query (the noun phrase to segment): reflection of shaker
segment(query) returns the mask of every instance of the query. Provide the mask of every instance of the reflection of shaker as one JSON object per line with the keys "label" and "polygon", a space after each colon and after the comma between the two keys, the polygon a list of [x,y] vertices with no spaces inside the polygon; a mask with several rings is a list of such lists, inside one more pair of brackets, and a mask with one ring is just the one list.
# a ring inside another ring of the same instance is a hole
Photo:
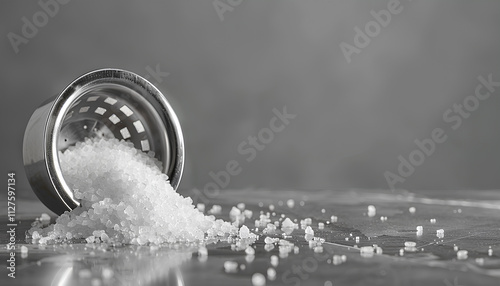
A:
{"label": "reflection of shaker", "polygon": [[136,148],[145,152],[154,152],[154,157],[163,163],[163,172],[167,174],[173,188],[177,189],[182,176],[184,161],[184,145],[182,131],[176,115],[165,97],[154,85],[135,73],[117,69],[101,69],[86,74],[73,81],[61,94],[46,101],[33,113],[25,130],[23,146],[23,158],[27,176],[34,192],[47,207],[56,213],[60,214],[79,205],[65,181],[59,164],[58,153],[88,137],[97,137],[122,139],[132,142]]}

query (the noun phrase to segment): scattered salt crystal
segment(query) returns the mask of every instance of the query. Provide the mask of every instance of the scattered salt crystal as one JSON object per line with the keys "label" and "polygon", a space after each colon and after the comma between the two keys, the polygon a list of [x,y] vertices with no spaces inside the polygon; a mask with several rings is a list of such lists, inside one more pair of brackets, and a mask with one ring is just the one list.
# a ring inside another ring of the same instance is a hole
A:
{"label": "scattered salt crystal", "polygon": [[416,208],[414,207],[410,207],[409,210],[410,213],[413,214],[416,212]]}
{"label": "scattered salt crystal", "polygon": [[324,209],[325,208],[321,209],[321,213],[325,213],[327,211]]}
{"label": "scattered salt crystal", "polygon": [[205,204],[201,203],[199,203],[197,204],[197,208],[200,212],[204,212],[205,210]]}
{"label": "scattered salt crystal", "polygon": [[232,207],[232,209],[231,209],[229,214],[231,218],[232,217],[235,217],[240,215],[241,214],[241,210],[240,209],[236,207]]}
{"label": "scattered salt crystal", "polygon": [[245,204],[243,203],[238,203],[237,206],[237,208],[241,210],[242,212],[245,208]]}
{"label": "scattered salt crystal", "polygon": [[305,230],[305,234],[308,234],[314,236],[314,232],[310,226],[307,226]]}
{"label": "scattered salt crystal", "polygon": [[490,245],[488,251],[488,256],[492,256],[493,255],[493,251]]}
{"label": "scattered salt crystal", "polygon": [[250,236],[250,231],[247,226],[244,225],[240,228],[239,233],[239,237],[245,239],[245,238],[249,238]]}
{"label": "scattered salt crystal", "polygon": [[399,251],[399,255],[402,256],[404,255],[404,249],[400,249]]}
{"label": "scattered salt crystal", "polygon": [[368,216],[370,217],[374,217],[376,214],[376,210],[375,206],[371,205],[369,205],[368,208]]}
{"label": "scattered salt crystal", "polygon": [[222,207],[219,205],[213,205],[211,209],[207,212],[210,214],[220,214],[222,211]]}
{"label": "scattered salt crystal", "polygon": [[337,216],[332,215],[331,218],[331,222],[333,223],[338,221],[338,220]]}
{"label": "scattered salt crystal", "polygon": [[417,226],[416,228],[417,232],[423,232],[423,226]]}
{"label": "scattered salt crystal", "polygon": [[273,204],[270,204],[269,206],[269,210],[272,211],[274,211],[275,207]]}
{"label": "scattered salt crystal", "polygon": [[267,269],[267,278],[272,281],[274,281],[276,278],[276,271],[275,269],[270,267],[270,268]]}
{"label": "scattered salt crystal", "polygon": [[252,217],[253,213],[251,210],[244,210],[243,213],[246,218],[250,219]]}
{"label": "scattered salt crystal", "polygon": [[454,250],[456,253],[459,249],[457,245],[454,245]]}
{"label": "scattered salt crystal", "polygon": [[267,237],[264,240],[265,244],[270,244],[275,243],[279,241],[279,238],[275,238]]}
{"label": "scattered salt crystal", "polygon": [[436,222],[436,220],[437,219],[434,218],[430,219],[430,223],[433,224],[437,223]]}
{"label": "scattered salt crystal", "polygon": [[42,213],[40,219],[39,217],[40,221],[45,222],[51,221],[50,220],[50,216],[48,214],[44,213]]}
{"label": "scattered salt crystal", "polygon": [[416,247],[416,242],[410,241],[405,241],[404,244],[405,247]]}
{"label": "scattered salt crystal", "polygon": [[288,218],[286,218],[282,223],[282,228],[295,228],[295,223],[294,223]]}
{"label": "scattered salt crystal", "polygon": [[324,229],[324,223],[320,222],[319,224],[318,222],[318,228],[320,229]]}
{"label": "scattered salt crystal", "polygon": [[359,235],[358,237],[357,235],[355,238],[356,243],[359,243],[360,239]]}
{"label": "scattered salt crystal", "polygon": [[464,260],[468,258],[468,251],[466,250],[459,250],[457,253],[457,259],[462,260]]}
{"label": "scattered salt crystal", "polygon": [[267,252],[271,251],[275,248],[274,244],[265,244],[264,246],[264,250]]}
{"label": "scattered salt crystal", "polygon": [[254,273],[252,276],[252,284],[255,286],[262,286],[266,285],[266,279],[264,275],[260,273]]}
{"label": "scattered salt crystal", "polygon": [[288,201],[287,199],[287,205],[289,208],[293,208],[295,204],[295,201],[293,199],[289,199]]}
{"label": "scattered salt crystal", "polygon": [[444,229],[438,229],[436,232],[436,236],[439,238],[443,238],[444,236]]}
{"label": "scattered salt crystal", "polygon": [[387,221],[387,217],[386,216],[382,216],[381,215],[380,220],[383,222]]}
{"label": "scattered salt crystal", "polygon": [[224,269],[226,273],[236,273],[238,268],[238,263],[233,261],[225,261],[224,264]]}
{"label": "scattered salt crystal", "polygon": [[245,249],[245,253],[248,255],[254,255],[255,253],[255,249],[250,246],[249,246]]}
{"label": "scattered salt crystal", "polygon": [[323,246],[315,246],[314,248],[314,252],[317,253],[323,253]]}

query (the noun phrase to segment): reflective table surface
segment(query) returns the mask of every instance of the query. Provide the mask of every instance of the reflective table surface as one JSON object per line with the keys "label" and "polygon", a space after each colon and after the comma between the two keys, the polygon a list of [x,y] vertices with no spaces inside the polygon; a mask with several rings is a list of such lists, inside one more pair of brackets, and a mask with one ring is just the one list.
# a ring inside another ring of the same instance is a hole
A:
{"label": "reflective table surface", "polygon": [[[224,191],[206,203],[207,211],[214,204],[222,205],[222,213],[215,216],[229,221],[229,210],[242,201],[254,216],[244,222],[253,232],[261,211],[270,212],[272,222],[285,216],[298,221],[311,217],[314,236],[324,238],[323,248],[311,248],[305,238],[303,229],[296,229],[286,239],[299,248],[287,254],[280,254],[278,245],[265,245],[261,227],[256,233],[261,235],[254,245],[256,255],[247,255],[244,250],[233,250],[228,242],[211,242],[206,245],[208,256],[198,255],[199,245],[185,244],[150,246],[70,244],[41,246],[30,244],[24,235],[33,220],[47,210],[37,201],[17,201],[15,280],[9,277],[8,261],[10,253],[6,246],[9,238],[6,214],[1,219],[0,281],[2,285],[252,285],[252,274],[261,272],[266,278],[266,285],[433,285],[451,286],[482,285],[500,285],[500,191],[430,191],[414,193],[376,190],[312,191],[248,189]],[[361,254],[361,246],[379,246],[383,252]],[[204,202],[197,192],[183,192],[199,202]],[[223,264],[229,260],[237,268],[227,272]],[[278,256],[278,265],[270,263],[273,255]],[[367,212],[370,204],[376,208],[376,214]],[[444,230],[443,238],[435,235],[440,228]],[[28,248],[27,255],[20,252],[21,245]],[[292,209],[286,204],[292,198],[295,203]],[[267,277],[269,267],[277,273]],[[283,237],[279,229],[272,237]],[[416,226],[422,226],[422,233],[417,234]],[[331,221],[332,216],[338,217],[336,222]],[[412,206],[416,212],[409,212]],[[273,212],[268,208],[274,206]],[[343,256],[345,261],[338,260]]]}

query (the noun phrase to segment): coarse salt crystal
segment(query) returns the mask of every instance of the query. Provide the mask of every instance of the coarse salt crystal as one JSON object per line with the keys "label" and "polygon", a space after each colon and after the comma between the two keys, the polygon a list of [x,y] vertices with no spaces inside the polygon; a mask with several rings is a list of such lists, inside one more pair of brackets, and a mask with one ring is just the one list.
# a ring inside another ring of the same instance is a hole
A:
{"label": "coarse salt crystal", "polygon": [[262,286],[266,285],[266,279],[264,275],[260,273],[254,273],[252,276],[252,284],[255,286]]}
{"label": "coarse salt crystal", "polygon": [[[87,139],[69,148],[63,153],[59,151],[59,161],[65,181],[74,191],[75,197],[80,199],[80,206],[56,219],[56,223],[46,228],[34,227],[30,231],[34,239],[39,238],[38,243],[45,244],[50,241],[56,241],[72,239],[86,239],[88,243],[115,242],[137,244],[152,244],[171,243],[183,241],[199,241],[210,238],[233,236],[237,234],[237,228],[228,223],[210,216],[206,216],[195,208],[191,199],[182,197],[170,186],[167,175],[162,172],[162,164],[154,158],[153,152],[146,154],[134,148],[133,143],[112,139]],[[213,213],[220,212],[220,206],[213,205]],[[92,234],[96,230],[102,230],[102,232]],[[46,221],[47,217],[42,215],[42,219]]]}

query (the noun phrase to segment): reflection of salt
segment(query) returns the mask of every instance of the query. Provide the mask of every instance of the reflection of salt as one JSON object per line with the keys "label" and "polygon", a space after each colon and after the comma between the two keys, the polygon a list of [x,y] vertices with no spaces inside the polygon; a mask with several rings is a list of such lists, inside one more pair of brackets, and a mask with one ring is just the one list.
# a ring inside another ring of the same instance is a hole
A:
{"label": "reflection of salt", "polygon": [[275,280],[276,276],[276,271],[275,269],[270,267],[270,268],[267,269],[267,278],[272,281]]}
{"label": "reflection of salt", "polygon": [[274,255],[273,254],[270,258],[270,262],[272,266],[277,267],[279,263],[279,259],[278,256]]}
{"label": "reflection of salt", "polygon": [[310,226],[307,226],[305,230],[305,234],[308,234],[314,236],[314,232]]}
{"label": "reflection of salt", "polygon": [[238,263],[233,261],[225,261],[224,264],[224,269],[226,273],[236,273],[238,268]]}

